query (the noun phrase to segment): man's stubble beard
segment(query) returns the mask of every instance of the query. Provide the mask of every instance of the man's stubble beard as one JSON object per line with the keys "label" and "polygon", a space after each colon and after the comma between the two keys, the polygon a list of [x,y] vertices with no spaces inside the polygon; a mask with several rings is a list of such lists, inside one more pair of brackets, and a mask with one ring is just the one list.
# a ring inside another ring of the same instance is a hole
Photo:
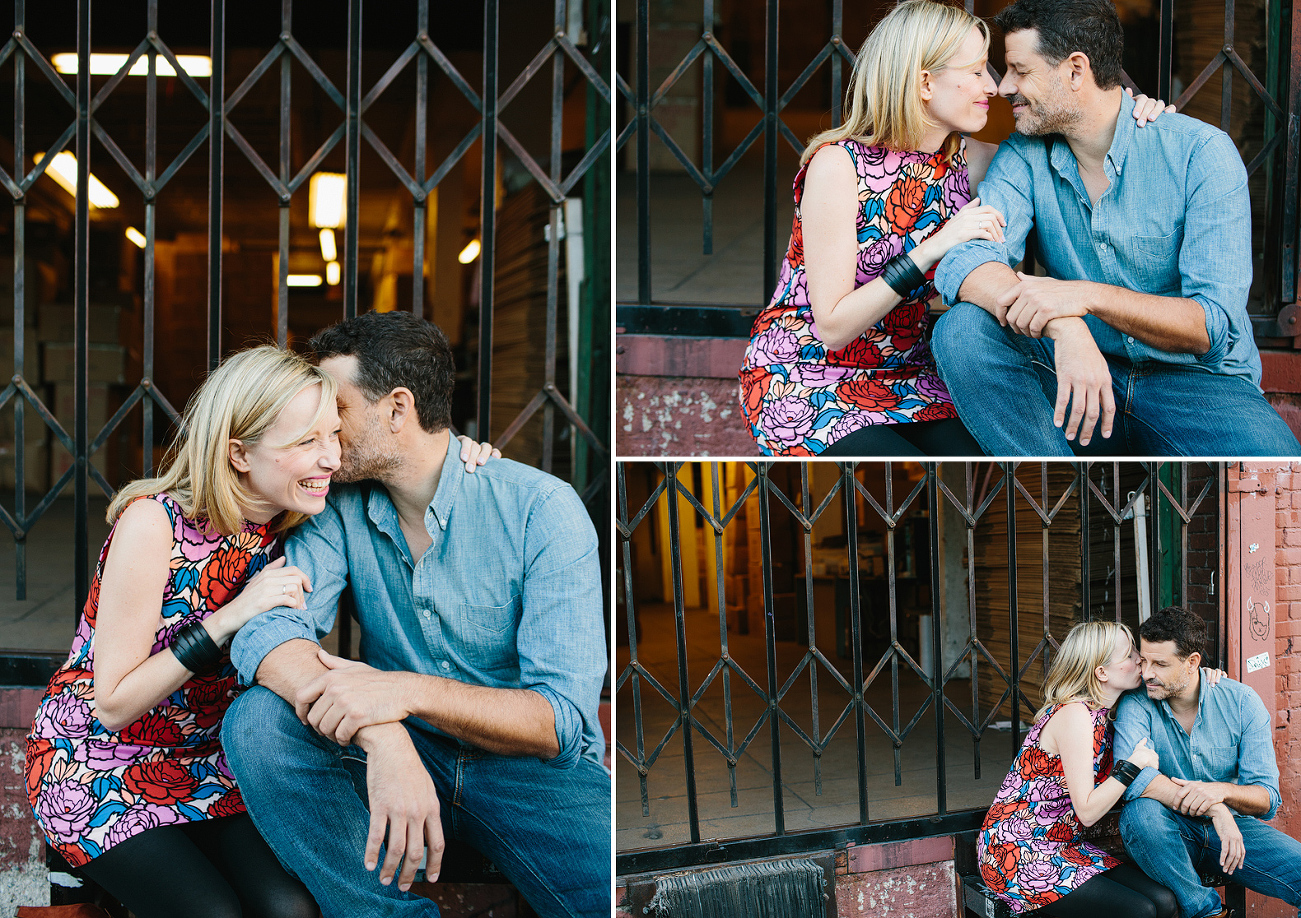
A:
{"label": "man's stubble beard", "polygon": [[1025,136],[1042,136],[1050,134],[1064,134],[1082,119],[1082,113],[1078,107],[1069,104],[1069,98],[1059,80],[1051,98],[1041,100],[1033,105],[1016,120],[1016,131]]}
{"label": "man's stubble beard", "polygon": [[382,449],[378,417],[372,413],[368,413],[365,427],[352,437],[342,450],[340,467],[332,476],[333,481],[339,483],[350,483],[365,480],[383,480],[387,474],[401,465],[401,455]]}

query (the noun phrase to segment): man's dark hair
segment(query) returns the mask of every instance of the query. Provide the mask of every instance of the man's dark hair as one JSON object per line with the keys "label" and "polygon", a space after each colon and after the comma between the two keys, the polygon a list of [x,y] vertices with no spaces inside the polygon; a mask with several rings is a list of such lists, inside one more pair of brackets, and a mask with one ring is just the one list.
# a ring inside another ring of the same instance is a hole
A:
{"label": "man's dark hair", "polygon": [[1140,639],[1152,643],[1175,642],[1177,655],[1185,660],[1195,652],[1205,657],[1206,623],[1201,617],[1183,607],[1171,606],[1154,613],[1148,620],[1141,624],[1138,630]]}
{"label": "man's dark hair", "polygon": [[1050,65],[1055,66],[1077,51],[1088,57],[1096,83],[1100,89],[1111,89],[1121,85],[1123,36],[1119,17],[1111,0],[1017,0],[992,18],[1005,34],[1034,28],[1038,33],[1038,52]]}
{"label": "man's dark hair", "polygon": [[358,359],[354,382],[371,405],[399,387],[408,388],[414,396],[416,415],[423,430],[434,433],[451,427],[450,408],[455,372],[451,348],[444,334],[437,326],[408,312],[396,311],[384,313],[365,313],[325,329],[310,339],[309,346],[317,362],[336,356],[353,356]]}

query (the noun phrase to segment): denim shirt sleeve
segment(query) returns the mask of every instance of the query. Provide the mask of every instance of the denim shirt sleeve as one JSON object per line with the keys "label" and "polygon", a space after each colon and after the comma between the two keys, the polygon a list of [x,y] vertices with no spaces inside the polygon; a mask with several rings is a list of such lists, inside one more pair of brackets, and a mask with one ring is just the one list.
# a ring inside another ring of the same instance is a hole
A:
{"label": "denim shirt sleeve", "polygon": [[[1143,704],[1129,692],[1120,697],[1114,727],[1113,755],[1116,760],[1127,758],[1134,750],[1141,739],[1147,738],[1149,748],[1155,747],[1150,714]],[[1148,767],[1142,769],[1123,794],[1123,799],[1127,801],[1138,798],[1160,772],[1156,768]]]}
{"label": "denim shirt sleeve", "polygon": [[1245,312],[1253,272],[1250,248],[1250,203],[1245,166],[1230,137],[1216,131],[1191,156],[1188,167],[1184,230],[1179,255],[1182,297],[1195,300],[1203,307],[1210,346],[1208,352],[1197,359],[1212,368],[1221,365],[1238,336],[1251,331]]}
{"label": "denim shirt sleeve", "polygon": [[583,750],[585,715],[595,717],[606,668],[603,602],[597,538],[585,506],[568,485],[552,490],[533,507],[525,525],[525,567],[522,598],[522,615],[517,635],[521,687],[541,694],[552,705],[560,753],[546,763],[556,767],[571,767],[577,763]]}
{"label": "denim shirt sleeve", "polygon": [[996,207],[1008,221],[1004,231],[1004,244],[985,240],[972,240],[955,246],[946,253],[936,267],[933,283],[947,306],[958,302],[961,285],[972,271],[984,263],[999,262],[1013,267],[1023,260],[1026,240],[1034,222],[1034,203],[1031,194],[1034,178],[1029,164],[1023,157],[1022,152],[1009,142],[999,146],[977,191],[981,204]]}
{"label": "denim shirt sleeve", "polygon": [[336,509],[327,502],[326,509],[291,532],[286,541],[285,550],[288,565],[300,567],[313,587],[306,597],[307,609],[278,607],[256,616],[238,631],[231,645],[231,659],[238,671],[240,684],[249,685],[254,682],[257,670],[265,656],[282,643],[299,638],[318,643],[332,629],[337,610],[338,599],[347,581],[347,564],[343,526]]}
{"label": "denim shirt sleeve", "polygon": [[1273,743],[1273,730],[1268,712],[1260,698],[1254,690],[1248,688],[1242,694],[1240,713],[1242,729],[1238,758],[1238,783],[1243,786],[1254,785],[1265,787],[1268,791],[1270,799],[1270,809],[1258,818],[1268,821],[1274,817],[1281,803],[1279,784],[1279,775]]}

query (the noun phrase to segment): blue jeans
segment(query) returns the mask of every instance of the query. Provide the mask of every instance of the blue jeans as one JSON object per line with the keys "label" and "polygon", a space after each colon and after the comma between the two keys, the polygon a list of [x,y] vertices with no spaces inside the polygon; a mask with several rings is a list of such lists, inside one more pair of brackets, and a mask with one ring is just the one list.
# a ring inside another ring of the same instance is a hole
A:
{"label": "blue jeans", "polygon": [[[1200,918],[1218,913],[1223,906],[1216,892],[1199,884],[1198,872],[1219,873],[1220,840],[1209,819],[1185,817],[1153,799],[1140,797],[1126,804],[1120,816],[1120,830],[1126,849],[1143,871],[1169,888],[1177,898],[1183,918]],[[1301,843],[1254,817],[1238,816],[1235,821],[1244,841],[1245,860],[1231,878],[1246,888],[1284,901],[1301,910]]]}
{"label": "blue jeans", "polygon": [[[408,726],[408,732],[437,789],[447,850],[459,845],[471,846],[493,862],[542,917],[609,916],[611,907],[610,838],[610,777],[602,767],[584,758],[571,768],[555,769],[534,758],[501,756]],[[278,857],[312,892],[326,918],[381,915],[439,916],[435,903],[379,882],[380,870],[366,871],[362,858],[370,821],[365,788],[365,753],[355,746],[343,748],[299,722],[291,706],[267,689],[256,685],[238,698],[227,712],[222,729],[223,745],[253,821]]]}
{"label": "blue jeans", "polygon": [[959,302],[937,321],[931,347],[942,377],[965,424],[989,456],[1097,456],[1120,455],[1192,456],[1293,456],[1301,452],[1301,444],[1254,384],[1244,377],[1213,374],[1199,367],[1156,363],[1134,364],[1108,355],[1116,414],[1111,438],[1102,438],[1100,421],[1087,447],[1081,447],[1052,422],[1057,390],[1053,341],[1019,335],[999,325],[988,312],[970,303]]}

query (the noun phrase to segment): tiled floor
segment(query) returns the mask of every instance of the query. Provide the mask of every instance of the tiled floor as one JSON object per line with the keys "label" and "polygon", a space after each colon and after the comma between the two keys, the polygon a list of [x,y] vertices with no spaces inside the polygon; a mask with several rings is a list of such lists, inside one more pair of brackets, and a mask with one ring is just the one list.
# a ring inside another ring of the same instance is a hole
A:
{"label": "tiled floor", "polygon": [[[699,728],[691,734],[700,838],[736,838],[774,832],[772,723],[765,720],[735,764],[736,807],[732,805],[732,773],[723,754],[701,735],[702,728],[727,747],[727,726],[721,673],[701,692],[711,669],[720,658],[717,612],[687,612],[688,681],[699,698],[693,712]],[[787,832],[859,823],[857,742],[853,715],[835,727],[850,697],[820,663],[817,681],[819,736],[836,731],[819,760],[785,717],[779,721],[782,806]],[[637,770],[620,752],[615,755],[617,849],[622,851],[690,842],[683,733],[678,729],[665,744],[646,774],[646,815]],[[865,766],[869,821],[937,813],[936,716],[929,706],[901,744],[897,784],[893,744],[876,723],[867,720]],[[947,805],[949,810],[987,807],[1002,781],[1013,754],[1011,733],[989,730],[980,746],[980,778],[975,778],[972,736],[947,707],[944,715]],[[671,607],[640,608],[639,663],[675,698],[678,680],[675,628]],[[786,686],[779,708],[809,736],[813,735],[812,692],[807,668],[791,681],[807,650],[791,641],[776,645],[779,687]],[[641,716],[646,752],[650,753],[676,724],[673,707],[643,679]],[[731,683],[734,747],[741,744],[765,712],[764,700],[734,674]],[[767,692],[766,650],[762,634],[728,634],[729,657]],[[930,697],[925,685],[901,663],[899,685],[900,730],[904,729]],[[617,691],[617,740],[626,750],[637,751],[637,730],[631,681]],[[888,662],[867,690],[867,702],[889,726],[893,722],[890,666]],[[970,719],[970,683],[953,679],[946,688],[947,697]],[[828,652],[832,664],[852,683],[852,661],[834,658],[834,644]],[[617,664],[620,674],[628,667],[629,648],[619,647]]]}
{"label": "tiled floor", "polygon": [[[772,291],[763,290],[763,248],[764,218],[762,165],[755,157],[747,157],[722,180],[713,196],[713,255],[703,255],[702,205],[699,187],[685,174],[652,174],[651,178],[652,298],[658,303],[716,304],[760,306],[766,303]],[[636,186],[633,175],[621,173],[616,182],[616,299],[620,302],[636,302],[638,296]],[[777,248],[783,255],[789,239],[794,203],[787,187],[781,187],[777,195]],[[781,174],[794,174],[793,164],[783,163]]]}

